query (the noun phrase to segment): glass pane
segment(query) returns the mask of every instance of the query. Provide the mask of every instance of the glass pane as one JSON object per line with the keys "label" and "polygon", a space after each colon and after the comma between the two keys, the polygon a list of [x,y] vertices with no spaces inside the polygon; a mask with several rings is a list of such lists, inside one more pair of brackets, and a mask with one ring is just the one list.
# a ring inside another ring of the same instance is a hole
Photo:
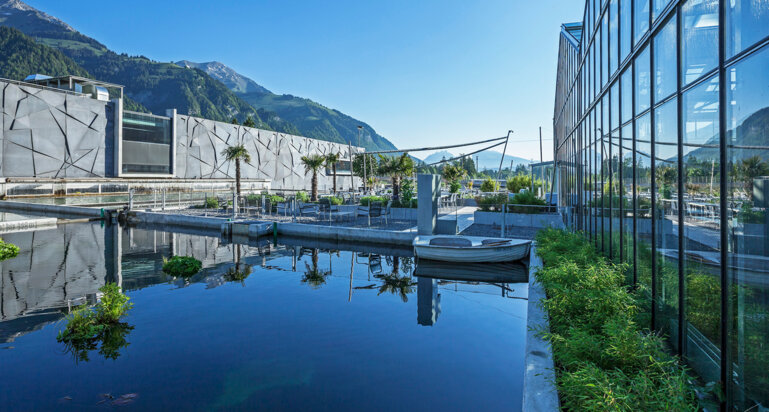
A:
{"label": "glass pane", "polygon": [[609,75],[609,66],[608,62],[609,58],[609,52],[608,19],[606,14],[602,21],[602,31],[601,29],[602,37],[602,62],[601,66],[602,70],[602,80],[601,84],[602,88],[608,83]]}
{"label": "glass pane", "polygon": [[685,85],[699,78],[704,74],[717,66],[718,62],[718,0],[688,0],[682,8],[683,35],[682,42],[682,74]]}
{"label": "glass pane", "polygon": [[602,232],[603,240],[602,245],[604,253],[609,257],[611,249],[611,208],[610,199],[606,196],[610,191],[610,158],[609,135],[609,113],[610,109],[609,102],[609,95],[607,92],[602,99],[602,106],[603,110],[601,130],[601,140],[602,160],[601,169],[602,177],[601,181],[602,187]]}
{"label": "glass pane", "polygon": [[769,216],[767,212],[769,163],[769,50],[765,49],[730,68],[728,74],[727,136],[728,176],[728,230],[730,294],[734,319],[729,335],[732,340],[732,360],[734,364],[734,381],[739,387],[734,389],[736,410],[760,410],[762,405],[769,405],[769,319],[769,289],[767,285],[767,260],[769,256]]}
{"label": "glass pane", "polygon": [[610,91],[611,95],[611,116],[610,118],[611,130],[616,130],[619,126],[619,83],[615,81],[612,86]]}
{"label": "glass pane", "polygon": [[683,94],[684,134],[682,138],[684,159],[684,232],[686,303],[687,335],[686,358],[699,375],[709,382],[717,382],[720,378],[720,364],[714,354],[719,355],[721,310],[720,297],[721,290],[720,273],[721,262],[720,255],[719,177],[720,157],[719,117],[719,80],[717,76]]}
{"label": "glass pane", "polygon": [[641,327],[650,328],[652,265],[651,245],[652,237],[651,184],[651,114],[647,113],[636,120],[636,132],[634,136],[636,140],[635,167],[636,179],[635,198],[637,214],[636,228],[637,270],[638,285],[641,291],[641,296],[646,298],[641,303],[641,313],[649,318],[642,322]]}
{"label": "glass pane", "polygon": [[620,179],[619,168],[621,162],[619,150],[619,136],[620,138],[619,128],[612,131],[610,138],[610,185],[609,196],[611,207],[611,227],[610,225],[611,240],[610,257],[616,261],[620,260],[620,229],[621,219],[620,196],[622,183]]}
{"label": "glass pane", "polygon": [[655,21],[659,16],[671,0],[653,0],[652,20]]}
{"label": "glass pane", "polygon": [[674,349],[678,350],[678,313],[679,309],[678,248],[678,164],[677,101],[673,99],[655,110],[654,171],[656,190],[654,198],[655,222],[655,240],[657,263],[656,271],[657,293],[656,317],[657,321],[655,327],[668,337],[669,342]]}
{"label": "glass pane", "polygon": [[642,37],[646,34],[649,29],[649,25],[650,9],[649,0],[635,0],[634,7],[634,44],[638,43]]}
{"label": "glass pane", "polygon": [[740,52],[748,48],[762,39],[769,35],[769,6],[766,1],[752,0],[729,0],[726,4],[726,14],[725,19],[726,25],[725,32],[727,57],[731,57]]}
{"label": "glass pane", "polygon": [[631,13],[632,9],[632,0],[620,0],[620,61],[624,61],[630,52],[632,43],[631,33],[632,15]]}
{"label": "glass pane", "polygon": [[609,9],[610,41],[610,55],[609,59],[610,63],[610,68],[609,72],[612,76],[616,71],[618,67],[618,49],[619,45],[618,40],[618,31],[619,33],[618,24],[619,20],[618,11],[618,0],[611,0]]}
{"label": "glass pane", "polygon": [[677,61],[676,22],[675,15],[666,24],[664,28],[655,35],[654,42],[655,85],[655,102],[659,101],[676,91],[677,87]]}
{"label": "glass pane", "polygon": [[632,119],[632,71],[628,67],[621,76],[621,121],[623,124],[628,121]]}
{"label": "glass pane", "polygon": [[650,107],[650,81],[651,77],[650,72],[650,54],[648,46],[635,58],[635,91],[636,113],[637,115]]}
{"label": "glass pane", "polygon": [[622,253],[623,261],[629,263],[631,268],[628,272],[628,284],[633,284],[632,273],[634,238],[632,219],[634,218],[632,199],[634,191],[633,188],[633,178],[634,172],[632,142],[633,134],[632,122],[622,128],[621,133],[621,159],[622,177],[621,186],[621,204],[623,205],[622,222],[623,231],[622,242]]}

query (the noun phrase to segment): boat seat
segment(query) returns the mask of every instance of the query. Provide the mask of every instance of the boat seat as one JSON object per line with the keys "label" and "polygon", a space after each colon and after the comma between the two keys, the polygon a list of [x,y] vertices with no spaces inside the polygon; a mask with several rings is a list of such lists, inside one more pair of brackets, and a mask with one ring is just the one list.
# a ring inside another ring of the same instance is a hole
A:
{"label": "boat seat", "polygon": [[509,240],[489,239],[485,239],[481,241],[482,245],[493,244],[502,244],[509,243],[512,241],[510,240]]}
{"label": "boat seat", "polygon": [[439,238],[435,238],[430,240],[429,245],[434,246],[440,246],[463,247],[471,247],[473,243],[469,240],[464,238],[444,237]]}

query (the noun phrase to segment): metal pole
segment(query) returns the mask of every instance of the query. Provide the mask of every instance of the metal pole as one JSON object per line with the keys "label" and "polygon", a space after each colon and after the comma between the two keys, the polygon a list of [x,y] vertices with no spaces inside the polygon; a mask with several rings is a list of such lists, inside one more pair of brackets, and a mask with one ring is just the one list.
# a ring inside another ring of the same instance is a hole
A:
{"label": "metal pole", "polygon": [[348,148],[350,163],[350,167],[351,187],[351,192],[354,188],[354,183],[353,162],[353,154],[351,146],[351,144],[348,140]]}
{"label": "metal pole", "polygon": [[[165,211],[166,205],[166,188],[163,188],[162,195],[162,210]],[[208,203],[206,198],[206,208]]]}
{"label": "metal pole", "polygon": [[507,146],[509,141],[509,136],[514,132],[511,130],[509,130],[507,136],[503,150],[497,177],[499,179],[501,176],[501,171]]}
{"label": "metal pole", "polygon": [[132,210],[133,208],[134,189],[132,188],[130,189],[129,190],[128,209],[128,210]]}
{"label": "metal pole", "polygon": [[[545,179],[545,175],[543,163],[543,152],[542,133],[542,129],[543,128],[539,127],[539,131],[540,151],[540,164],[542,180],[542,184],[544,185]],[[542,189],[542,193],[544,194],[544,186]]]}

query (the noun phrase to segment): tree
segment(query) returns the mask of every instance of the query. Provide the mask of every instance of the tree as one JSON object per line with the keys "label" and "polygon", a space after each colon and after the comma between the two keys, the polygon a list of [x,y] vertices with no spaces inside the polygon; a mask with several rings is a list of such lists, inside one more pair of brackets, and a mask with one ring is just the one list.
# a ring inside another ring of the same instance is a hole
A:
{"label": "tree", "polygon": [[241,194],[241,160],[247,163],[250,163],[251,159],[249,152],[244,145],[238,145],[234,146],[230,146],[223,150],[221,154],[228,161],[235,161],[236,171],[236,193],[239,198]]}
{"label": "tree", "polygon": [[450,189],[451,193],[457,193],[461,187],[459,181],[466,177],[467,171],[458,164],[450,164],[445,166],[444,167],[442,173],[443,177],[450,185]]}
{"label": "tree", "polygon": [[337,164],[340,160],[342,154],[338,152],[334,154],[333,152],[326,155],[325,158],[326,167],[330,167],[332,171],[333,187],[332,191],[335,193],[337,192],[336,175],[336,170]]}
{"label": "tree", "polygon": [[380,154],[379,169],[379,173],[383,175],[390,176],[392,180],[393,192],[392,200],[397,201],[399,200],[399,193],[400,179],[408,176],[412,174],[414,169],[414,163],[407,153],[403,153],[401,156],[393,157],[388,157]]}
{"label": "tree", "polygon": [[742,160],[735,166],[737,176],[742,180],[745,185],[745,190],[749,200],[753,201],[753,187],[754,179],[761,176],[769,175],[769,164],[756,155]]}
{"label": "tree", "polygon": [[369,154],[356,154],[353,159],[352,166],[352,170],[354,175],[362,179],[364,178],[364,156],[365,158],[365,176],[366,178],[374,176],[376,174],[377,164],[378,164],[376,159],[373,155]]}
{"label": "tree", "polygon": [[248,116],[244,122],[243,121],[243,126],[248,127],[254,128],[258,126],[256,124],[255,122],[251,116]]}
{"label": "tree", "polygon": [[231,124],[235,125],[239,125],[239,123],[236,117],[232,117],[231,122]]}
{"label": "tree", "polygon": [[318,201],[318,179],[317,174],[319,169],[323,166],[326,161],[325,157],[319,154],[313,154],[311,155],[302,157],[301,160],[305,167],[305,174],[312,172],[311,191],[311,201]]}

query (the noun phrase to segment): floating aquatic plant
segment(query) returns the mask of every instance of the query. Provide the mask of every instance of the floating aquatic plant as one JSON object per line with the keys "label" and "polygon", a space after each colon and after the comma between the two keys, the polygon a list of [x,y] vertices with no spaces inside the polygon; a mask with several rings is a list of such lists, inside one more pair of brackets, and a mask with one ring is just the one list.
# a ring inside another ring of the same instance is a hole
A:
{"label": "floating aquatic plant", "polygon": [[169,259],[164,259],[164,263],[162,269],[163,272],[172,276],[185,277],[191,277],[200,271],[202,267],[202,263],[198,260],[192,257],[186,256],[174,256]]}
{"label": "floating aquatic plant", "polygon": [[72,312],[66,317],[67,325],[57,336],[57,341],[65,344],[67,352],[72,353],[77,361],[89,361],[88,352],[98,348],[100,354],[107,359],[115,359],[120,355],[119,350],[127,345],[126,336],[134,327],[119,321],[132,306],[127,296],[121,292],[119,287],[115,284],[107,284],[98,290],[103,293],[101,300],[93,307],[83,307]]}
{"label": "floating aquatic plant", "polygon": [[0,261],[3,261],[7,259],[16,257],[19,253],[19,249],[15,244],[7,243],[0,239]]}

